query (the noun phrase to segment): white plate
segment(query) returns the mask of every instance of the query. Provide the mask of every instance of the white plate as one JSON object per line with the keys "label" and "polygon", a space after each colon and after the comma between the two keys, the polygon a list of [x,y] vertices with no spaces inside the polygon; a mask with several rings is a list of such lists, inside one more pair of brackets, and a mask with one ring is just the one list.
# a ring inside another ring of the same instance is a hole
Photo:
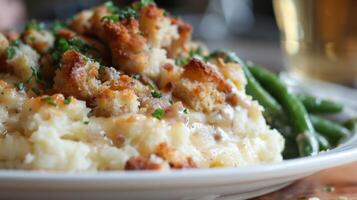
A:
{"label": "white plate", "polygon": [[[205,199],[230,200],[245,199],[257,196],[282,188],[296,180],[321,170],[349,163],[357,160],[357,134],[336,149],[311,157],[290,160],[279,163],[247,167],[216,169],[191,170],[168,172],[112,172],[90,173],[55,173],[0,170],[0,199],[83,199],[87,200],[94,199],[177,199]],[[308,91],[320,96],[331,97],[335,100],[345,102],[347,107],[343,117],[357,116],[357,91],[338,87],[326,87],[322,84],[315,88],[309,83],[305,83],[310,86]],[[296,85],[293,81],[288,83],[296,90],[305,90],[301,84]],[[351,97],[348,102],[343,100],[347,96]]]}

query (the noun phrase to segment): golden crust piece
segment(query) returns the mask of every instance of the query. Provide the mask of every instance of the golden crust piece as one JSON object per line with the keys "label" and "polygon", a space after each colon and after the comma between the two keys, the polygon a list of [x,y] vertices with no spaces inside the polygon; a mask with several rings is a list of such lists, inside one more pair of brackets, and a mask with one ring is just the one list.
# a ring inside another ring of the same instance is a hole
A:
{"label": "golden crust piece", "polygon": [[108,117],[117,116],[128,113],[134,113],[138,112],[139,108],[139,105],[138,98],[135,93],[134,90],[129,89],[125,89],[120,91],[117,91],[109,89],[105,89],[97,96],[95,102],[96,102],[96,106],[94,109],[94,115],[97,116]]}
{"label": "golden crust piece", "polygon": [[200,60],[195,58],[194,58],[185,66],[184,67],[184,71],[182,75],[183,79],[184,78],[201,82],[211,82],[216,84],[218,90],[227,93],[231,92],[232,88],[231,87],[224,79],[220,74],[211,67],[206,64]]}
{"label": "golden crust piece", "polygon": [[169,162],[170,167],[174,169],[192,168],[196,168],[196,164],[194,162],[191,157],[186,157],[179,154],[177,152],[174,147],[169,147],[166,143],[162,143],[157,146],[155,154],[160,157]]}
{"label": "golden crust piece", "polygon": [[161,20],[164,16],[164,10],[162,9],[157,8],[155,4],[151,4],[141,9],[140,14],[139,22],[140,26],[140,29],[148,40],[150,42],[155,46],[160,46],[157,36],[160,27],[159,26],[160,18]]}
{"label": "golden crust piece", "polygon": [[244,90],[247,81],[245,77],[244,73],[240,64],[234,63],[225,63],[222,58],[218,58],[212,61],[214,62],[212,63],[216,64],[216,65],[225,78],[231,80],[234,84],[238,90]]}
{"label": "golden crust piece", "polygon": [[99,38],[104,41],[106,41],[104,36],[103,25],[103,17],[112,15],[111,14],[111,13],[107,8],[106,6],[98,6],[93,10],[93,14],[90,20],[90,33],[91,33]]}
{"label": "golden crust piece", "polygon": [[170,47],[174,40],[179,39],[178,26],[172,23],[170,17],[166,17],[164,13],[166,12],[162,9],[158,8],[155,4],[149,4],[140,10],[140,15],[139,19],[140,29],[148,40],[151,46],[159,48],[166,47]]}
{"label": "golden crust piece", "polygon": [[104,35],[109,46],[112,52],[112,60],[113,64],[117,66],[121,69],[129,73],[143,73],[148,66],[148,62],[149,56],[147,52],[146,39],[142,36],[140,34],[138,26],[139,26],[138,21],[134,19],[128,19],[122,21],[118,23],[104,22],[103,27]]}
{"label": "golden crust piece", "polygon": [[109,47],[111,51],[112,59],[112,63],[119,69],[123,70],[128,73],[143,73],[148,66],[148,61],[149,57],[148,52],[148,48],[146,44],[146,40],[140,33],[138,20],[131,18],[127,19],[117,22],[113,22],[105,20],[102,20],[104,16],[110,16],[111,12],[104,6],[98,6],[94,11],[93,17],[91,19],[91,29],[96,36],[106,43]]}
{"label": "golden crust piece", "polygon": [[172,84],[178,80],[179,80],[182,72],[183,71],[182,68],[176,67],[172,64],[171,63],[167,63],[160,68],[160,72],[159,77],[157,82],[159,88],[165,91],[170,91],[172,88]]}
{"label": "golden crust piece", "polygon": [[171,22],[178,27],[179,38],[173,41],[171,45],[172,46],[166,47],[168,53],[168,57],[173,58],[174,58],[180,54],[188,53],[191,39],[192,31],[192,26],[186,23],[182,20],[178,18],[174,17],[171,17]]}
{"label": "golden crust piece", "polygon": [[129,170],[127,171],[134,170],[159,170],[163,168],[163,166],[161,163],[157,163],[150,160],[150,156],[135,156],[137,157],[133,157],[128,160],[125,165],[125,170]]}
{"label": "golden crust piece", "polygon": [[86,34],[90,33],[90,29],[91,23],[90,19],[91,19],[93,15],[93,11],[91,10],[86,10],[82,11],[73,17],[68,26],[78,34],[83,35],[81,34]]}
{"label": "golden crust piece", "polygon": [[139,104],[138,97],[135,92],[136,85],[139,84],[138,82],[126,75],[122,75],[115,79],[108,81],[103,84],[103,88],[98,95],[95,100],[96,107],[94,109],[94,116],[100,116],[105,117],[118,116],[127,113],[137,113],[139,110]]}
{"label": "golden crust piece", "polygon": [[90,100],[94,98],[98,93],[100,89],[100,81],[96,78],[98,78],[98,74],[99,64],[92,62],[86,62],[81,54],[73,50],[68,50],[62,57],[60,67],[56,72],[54,80],[54,90],[58,92],[62,93],[67,96],[73,96],[79,99],[84,100]]}
{"label": "golden crust piece", "polygon": [[[173,95],[181,100],[195,110],[200,111],[207,112],[211,112],[216,106],[225,102],[227,96],[231,93],[232,89],[231,85],[226,82],[220,74],[211,67],[200,60],[195,58],[193,58],[185,67],[184,65],[184,70],[179,81],[177,81],[174,85]],[[229,98],[229,102],[237,103],[231,100],[233,98]]]}
{"label": "golden crust piece", "polygon": [[39,53],[42,54],[46,53],[49,49],[53,47],[55,38],[54,37],[49,31],[41,30],[43,31],[38,31],[34,29],[29,29],[22,33],[21,37],[24,42],[33,48]]}
{"label": "golden crust piece", "polygon": [[182,101],[196,111],[207,112],[211,112],[218,105],[224,103],[225,99],[225,94],[218,91],[215,84],[211,82],[201,83],[203,82],[194,81],[184,78],[175,83],[173,93],[173,95]]}

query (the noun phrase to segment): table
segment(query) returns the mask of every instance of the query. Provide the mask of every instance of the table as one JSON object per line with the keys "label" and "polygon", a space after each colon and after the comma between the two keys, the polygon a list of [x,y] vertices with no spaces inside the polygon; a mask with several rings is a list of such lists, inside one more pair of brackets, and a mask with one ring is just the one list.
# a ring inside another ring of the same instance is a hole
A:
{"label": "table", "polygon": [[308,199],[312,197],[317,197],[322,200],[357,200],[357,162],[351,164],[322,171],[313,175],[303,179],[295,183],[288,187],[273,193],[268,194],[258,198],[253,199],[256,200],[285,200]]}

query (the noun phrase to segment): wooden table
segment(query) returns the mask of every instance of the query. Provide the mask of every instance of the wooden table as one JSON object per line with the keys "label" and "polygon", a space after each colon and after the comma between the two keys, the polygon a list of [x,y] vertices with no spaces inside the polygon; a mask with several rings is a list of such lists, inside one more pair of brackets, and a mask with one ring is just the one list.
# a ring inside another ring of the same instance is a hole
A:
{"label": "wooden table", "polygon": [[306,200],[310,197],[317,197],[322,200],[357,200],[357,162],[355,163],[322,171],[309,177],[303,179],[282,190],[254,199],[257,200],[286,200],[293,199],[291,200],[302,199],[300,200],[306,199]]}

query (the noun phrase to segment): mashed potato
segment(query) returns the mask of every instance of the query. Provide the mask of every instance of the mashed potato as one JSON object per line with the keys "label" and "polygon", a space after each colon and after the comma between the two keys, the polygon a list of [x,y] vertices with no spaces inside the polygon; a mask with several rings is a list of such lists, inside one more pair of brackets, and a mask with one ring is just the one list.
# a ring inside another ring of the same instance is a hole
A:
{"label": "mashed potato", "polygon": [[[162,170],[192,168],[233,167],[282,161],[281,153],[284,147],[284,140],[278,131],[270,128],[262,115],[262,107],[245,93],[246,80],[243,72],[238,64],[226,63],[222,60],[203,59],[192,56],[193,45],[189,50],[191,30],[187,24],[173,17],[165,15],[163,10],[152,3],[146,4],[142,1],[134,4],[132,12],[136,12],[138,16],[119,18],[121,10],[109,3],[81,13],[73,18],[68,27],[61,27],[53,33],[43,30],[30,30],[37,34],[46,33],[46,38],[57,38],[47,43],[44,49],[33,45],[37,42],[29,38],[29,29],[16,44],[1,34],[0,46],[0,155],[0,168],[15,169],[61,171],[149,170]],[[88,35],[97,36],[89,39],[108,48],[111,58],[91,54],[93,47],[86,43]],[[33,37],[40,40],[45,41],[40,37]],[[184,57],[184,62],[177,62]]]}

